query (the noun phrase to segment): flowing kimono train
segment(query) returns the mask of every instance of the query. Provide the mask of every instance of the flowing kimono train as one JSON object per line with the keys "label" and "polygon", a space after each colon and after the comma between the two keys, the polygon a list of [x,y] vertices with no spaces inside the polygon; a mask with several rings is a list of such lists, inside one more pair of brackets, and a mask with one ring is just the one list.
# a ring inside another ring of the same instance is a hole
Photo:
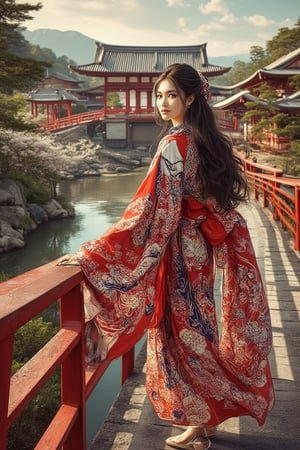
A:
{"label": "flowing kimono train", "polygon": [[[148,395],[159,417],[180,425],[216,425],[228,418],[246,415],[253,416],[261,426],[274,403],[274,394],[268,359],[272,341],[271,324],[268,305],[246,223],[239,212],[219,213],[214,199],[210,198],[203,202],[199,199],[199,153],[188,130],[182,125],[171,129],[169,134],[160,143],[147,175],[120,220],[98,239],[90,241],[81,246],[77,255],[85,275],[83,286],[86,315],[87,362],[116,358],[126,351],[148,331],[147,370],[146,387]],[[222,329],[219,337],[213,291],[216,266],[223,270],[222,311]]]}

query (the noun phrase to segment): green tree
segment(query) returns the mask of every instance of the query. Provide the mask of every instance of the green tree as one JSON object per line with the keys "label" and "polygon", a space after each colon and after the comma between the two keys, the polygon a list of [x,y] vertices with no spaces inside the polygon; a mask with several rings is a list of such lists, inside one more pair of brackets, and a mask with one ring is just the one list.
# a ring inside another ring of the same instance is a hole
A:
{"label": "green tree", "polygon": [[38,11],[42,6],[40,2],[33,6],[28,3],[18,4],[13,0],[0,0],[0,92],[7,94],[12,94],[15,89],[22,90],[30,88],[38,81],[42,79],[45,73],[45,68],[49,67],[49,64],[45,62],[38,62],[32,58],[22,56],[24,48],[27,44],[21,32],[20,23],[25,20],[32,19],[32,15],[28,14],[32,11]]}
{"label": "green tree", "polygon": [[231,70],[228,74],[224,75],[229,79],[231,85],[232,84],[236,84],[243,80],[252,74],[252,69],[249,64],[243,61],[238,60],[236,61],[235,61]]}
{"label": "green tree", "polygon": [[300,46],[300,16],[296,23],[294,28],[290,29],[286,27],[280,28],[275,36],[271,40],[267,41],[266,46],[266,52],[269,57],[274,61],[279,58],[299,48]]}
{"label": "green tree", "polygon": [[256,89],[258,96],[258,100],[254,102],[247,102],[246,106],[248,110],[242,119],[252,122],[252,119],[255,119],[255,125],[252,126],[251,131],[251,137],[261,141],[266,137],[266,133],[270,132],[280,137],[288,138],[291,144],[288,150],[285,167],[285,173],[295,176],[300,176],[300,115],[296,111],[295,114],[281,112],[278,103],[277,93],[265,83]]}
{"label": "green tree", "polygon": [[16,91],[22,92],[31,88],[40,80],[44,77],[45,71],[50,65],[48,62],[38,61],[28,55],[30,48],[28,43],[24,38],[21,32],[20,22],[33,18],[30,14],[33,11],[37,11],[42,7],[41,3],[34,5],[30,5],[29,3],[17,4],[15,0],[0,0],[0,93],[1,97],[0,110],[0,126],[2,127],[20,130],[28,128],[33,129],[33,124],[26,124],[25,119],[17,114],[15,100],[10,98]]}
{"label": "green tree", "polygon": [[118,93],[116,92],[112,92],[107,95],[107,107],[119,109],[123,107],[123,105],[120,101],[120,97]]}
{"label": "green tree", "polygon": [[252,46],[250,49],[250,61],[255,64],[260,64],[260,63],[265,57],[265,53],[264,49],[260,46]]}
{"label": "green tree", "polygon": [[248,102],[245,104],[247,111],[244,115],[243,120],[251,122],[255,121],[255,125],[252,126],[251,131],[251,137],[259,140],[263,140],[266,132],[273,132],[274,124],[276,120],[274,115],[278,114],[279,109],[276,103],[277,97],[276,93],[268,84],[264,83],[264,84],[258,87],[255,91],[257,95],[257,101]]}
{"label": "green tree", "polygon": [[55,65],[56,59],[57,59],[55,54],[51,49],[47,48],[42,48],[38,45],[32,45],[28,44],[30,45],[29,52],[30,56],[34,59],[38,61],[44,61],[48,62],[51,66],[52,67],[54,63]]}
{"label": "green tree", "polygon": [[294,91],[300,91],[300,75],[296,75],[292,77],[291,77],[290,81],[290,85],[296,90]]}
{"label": "green tree", "polygon": [[0,128],[9,128],[18,131],[22,131],[29,130],[34,131],[40,127],[34,122],[30,120],[27,116],[28,106],[25,98],[23,94],[17,93],[10,95],[6,95],[0,92]]}
{"label": "green tree", "polygon": [[[257,70],[275,61],[279,58],[299,48],[300,46],[300,16],[294,27],[290,29],[286,27],[284,28],[280,28],[275,36],[270,40],[266,42],[266,48],[259,46],[252,46],[250,49],[250,62],[246,63],[238,60],[234,63],[230,72],[223,76],[231,83],[228,84],[235,84],[244,80],[251,75]],[[226,85],[229,83],[222,81],[222,84]],[[215,84],[219,84],[218,80]]]}
{"label": "green tree", "polygon": [[286,159],[285,172],[293,176],[300,177],[300,140],[296,140],[291,143],[291,146],[289,150],[288,156]]}
{"label": "green tree", "polygon": [[[12,426],[9,431],[8,438],[7,449],[12,450],[22,450],[34,448],[40,437],[51,421],[60,406],[60,374],[58,370],[55,373]],[[42,316],[27,323],[16,332],[14,346],[14,355],[12,373],[14,373],[18,370],[30,359],[57,333],[58,329],[52,323],[44,321]]]}

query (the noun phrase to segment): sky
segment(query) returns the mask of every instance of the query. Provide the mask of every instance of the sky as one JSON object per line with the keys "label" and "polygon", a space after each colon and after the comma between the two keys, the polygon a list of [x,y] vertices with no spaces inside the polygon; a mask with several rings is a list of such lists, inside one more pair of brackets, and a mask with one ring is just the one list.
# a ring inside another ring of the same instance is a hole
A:
{"label": "sky", "polygon": [[[278,29],[284,27],[293,28],[300,15],[299,0],[117,0],[40,0],[44,7],[40,11],[31,13],[34,19],[21,24],[31,31],[42,28],[55,29],[62,31],[77,31],[93,39],[107,44],[157,46],[197,45],[207,43],[207,52],[209,56],[227,56],[249,54],[252,46],[266,47],[266,42],[274,37],[277,33]],[[37,4],[36,0],[30,0],[29,4]],[[17,3],[26,2],[22,0]]]}

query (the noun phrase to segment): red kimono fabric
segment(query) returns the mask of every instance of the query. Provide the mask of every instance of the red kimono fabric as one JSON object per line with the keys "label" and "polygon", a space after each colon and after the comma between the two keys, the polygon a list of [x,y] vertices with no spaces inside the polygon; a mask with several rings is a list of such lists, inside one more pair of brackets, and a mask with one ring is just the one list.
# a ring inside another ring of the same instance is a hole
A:
{"label": "red kimono fabric", "polygon": [[[161,141],[147,175],[120,220],[98,239],[87,242],[79,250],[77,255],[86,278],[83,286],[86,312],[87,361],[99,361],[118,357],[136,343],[148,329],[147,370],[146,390],[159,417],[181,425],[216,425],[231,417],[250,415],[262,426],[274,402],[274,394],[268,359],[271,346],[271,325],[268,305],[245,219],[237,212],[219,213],[213,197],[203,202],[199,197],[199,153],[188,130],[183,126],[170,129],[170,134]],[[214,285],[217,266],[223,271],[222,308],[221,327],[219,331],[214,298]]]}

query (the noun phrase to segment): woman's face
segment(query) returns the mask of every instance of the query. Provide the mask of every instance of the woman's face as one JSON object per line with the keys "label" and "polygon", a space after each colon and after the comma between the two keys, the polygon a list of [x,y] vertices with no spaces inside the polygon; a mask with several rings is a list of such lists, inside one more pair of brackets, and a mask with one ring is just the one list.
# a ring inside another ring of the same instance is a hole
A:
{"label": "woman's face", "polygon": [[184,116],[187,108],[192,102],[192,98],[190,97],[184,100],[184,96],[182,92],[178,92],[174,84],[171,80],[165,79],[160,82],[160,83],[157,89],[156,96],[156,105],[159,112],[163,120],[171,120],[174,127],[182,123],[183,123]]}

